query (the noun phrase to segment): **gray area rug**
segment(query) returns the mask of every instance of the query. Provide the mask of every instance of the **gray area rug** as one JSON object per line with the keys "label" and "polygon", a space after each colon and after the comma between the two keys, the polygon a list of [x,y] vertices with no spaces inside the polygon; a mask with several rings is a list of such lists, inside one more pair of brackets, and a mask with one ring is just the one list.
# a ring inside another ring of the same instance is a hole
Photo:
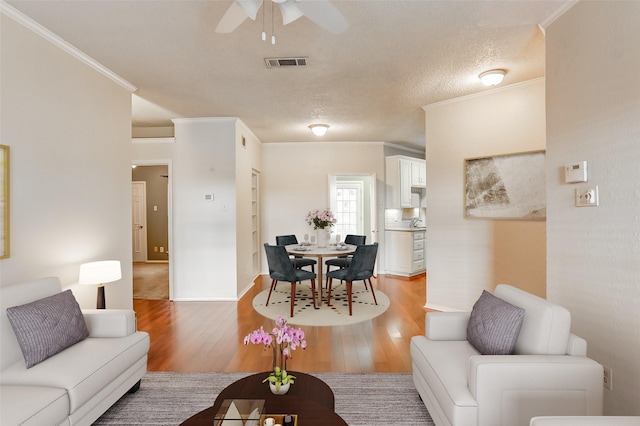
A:
{"label": "gray area rug", "polygon": [[[127,394],[96,421],[95,425],[177,425],[198,412],[212,406],[218,393],[231,383],[249,374],[247,373],[183,373],[151,372],[146,374],[142,381],[141,388],[135,394]],[[370,374],[318,373],[313,375],[326,382],[334,392],[335,400],[335,411],[350,425],[388,425],[401,426],[434,425],[433,421],[419,397],[410,374],[380,373]]]}

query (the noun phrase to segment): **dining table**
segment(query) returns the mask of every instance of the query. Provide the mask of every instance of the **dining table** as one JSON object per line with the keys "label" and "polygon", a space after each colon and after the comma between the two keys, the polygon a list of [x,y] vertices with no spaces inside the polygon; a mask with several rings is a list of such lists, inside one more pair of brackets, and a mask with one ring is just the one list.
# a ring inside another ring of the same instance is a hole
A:
{"label": "dining table", "polygon": [[323,279],[323,258],[328,257],[337,257],[349,255],[355,253],[357,246],[355,245],[349,245],[329,244],[325,247],[320,247],[316,244],[293,244],[285,246],[287,251],[290,255],[308,257],[314,257],[318,259],[317,268],[317,285],[319,297],[318,300],[318,307],[322,305]]}

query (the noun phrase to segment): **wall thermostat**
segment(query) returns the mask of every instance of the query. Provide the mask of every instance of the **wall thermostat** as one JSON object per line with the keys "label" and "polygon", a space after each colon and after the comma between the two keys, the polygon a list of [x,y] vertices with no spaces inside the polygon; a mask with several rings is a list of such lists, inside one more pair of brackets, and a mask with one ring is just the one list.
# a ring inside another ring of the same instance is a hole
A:
{"label": "wall thermostat", "polygon": [[565,183],[570,183],[587,182],[587,161],[580,161],[582,162],[571,163],[565,165]]}

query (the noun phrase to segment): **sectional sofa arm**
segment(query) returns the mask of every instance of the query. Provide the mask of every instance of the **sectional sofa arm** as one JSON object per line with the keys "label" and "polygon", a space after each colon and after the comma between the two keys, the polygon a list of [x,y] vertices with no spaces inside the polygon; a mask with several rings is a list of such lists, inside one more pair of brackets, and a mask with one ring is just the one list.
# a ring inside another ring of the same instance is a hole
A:
{"label": "sectional sofa arm", "polygon": [[481,355],[471,357],[469,362],[468,383],[470,391],[480,406],[493,407],[492,412],[500,412],[499,405],[505,402],[495,396],[500,395],[505,398],[509,395],[527,400],[544,395],[548,399],[544,404],[563,404],[562,398],[568,398],[566,404],[583,404],[589,412],[579,414],[602,415],[603,387],[602,383],[603,369],[601,365],[592,359],[580,356],[558,355],[517,355],[497,356]]}
{"label": "sectional sofa arm", "polygon": [[136,320],[134,310],[108,309],[84,309],[82,310],[89,333],[89,337],[105,338],[124,337],[132,334],[136,332]]}
{"label": "sectional sofa arm", "polygon": [[467,326],[471,312],[428,312],[425,317],[425,336],[430,340],[459,341],[467,340]]}

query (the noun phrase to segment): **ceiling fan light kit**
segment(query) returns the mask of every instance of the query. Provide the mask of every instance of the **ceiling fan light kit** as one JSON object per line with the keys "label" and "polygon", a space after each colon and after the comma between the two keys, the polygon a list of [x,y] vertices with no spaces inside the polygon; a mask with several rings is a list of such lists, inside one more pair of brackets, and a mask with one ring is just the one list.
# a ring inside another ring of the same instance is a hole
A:
{"label": "ceiling fan light kit", "polygon": [[502,69],[494,69],[492,70],[486,71],[482,73],[478,76],[484,85],[489,86],[495,86],[501,83],[505,77],[506,71]]}
{"label": "ceiling fan light kit", "polygon": [[[345,32],[348,27],[348,23],[340,11],[328,0],[271,0],[272,7],[274,3],[278,5],[283,18],[283,25],[286,25],[304,16],[322,28],[334,34],[339,34]],[[229,33],[235,30],[239,26],[248,18],[255,21],[259,10],[263,6],[264,0],[235,0],[218,23],[216,28],[216,32],[221,33]],[[263,27],[265,12],[263,9]]]}
{"label": "ceiling fan light kit", "polygon": [[328,130],[330,126],[326,124],[313,124],[308,126],[313,133],[317,136],[324,136]]}

